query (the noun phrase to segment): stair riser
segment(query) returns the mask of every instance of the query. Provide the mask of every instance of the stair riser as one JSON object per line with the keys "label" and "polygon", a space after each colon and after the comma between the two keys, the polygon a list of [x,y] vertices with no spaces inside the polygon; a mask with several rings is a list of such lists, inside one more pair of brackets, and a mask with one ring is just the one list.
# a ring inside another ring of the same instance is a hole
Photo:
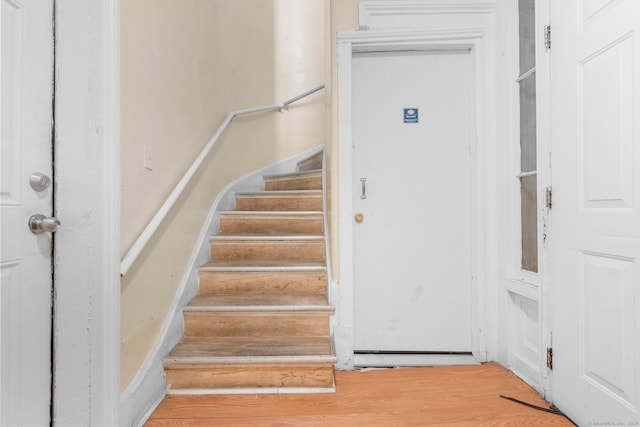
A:
{"label": "stair riser", "polygon": [[200,295],[213,293],[224,294],[272,294],[276,293],[299,294],[326,294],[326,273],[313,272],[200,272],[199,291]]}
{"label": "stair riser", "polygon": [[224,216],[220,218],[220,234],[225,235],[322,235],[323,231],[323,222],[322,218],[253,218],[242,217]]}
{"label": "stair riser", "polygon": [[279,314],[245,313],[241,314],[233,313],[193,313],[185,312],[185,337],[207,337],[211,336],[228,337],[255,337],[272,336],[276,337],[289,336],[327,336],[329,332],[329,314],[295,314],[285,313]]}
{"label": "stair riser", "polygon": [[319,174],[318,176],[298,177],[285,179],[269,180],[265,180],[264,189],[267,191],[296,190],[322,190],[322,178]]}
{"label": "stair riser", "polygon": [[244,243],[235,243],[215,241],[210,244],[211,260],[215,262],[245,262],[250,263],[254,262],[258,263],[263,262],[316,262],[325,260],[325,250],[323,242],[287,242],[265,243],[256,242]]}
{"label": "stair riser", "polygon": [[333,387],[333,366],[278,366],[264,367],[259,366],[238,366],[177,369],[166,369],[168,390],[183,389],[246,388],[258,388],[301,387],[309,388],[316,387]]}
{"label": "stair riser", "polygon": [[277,197],[273,196],[269,197],[244,197],[238,196],[236,199],[236,210],[243,211],[322,211],[322,201],[321,197],[309,197],[305,196],[293,197]]}

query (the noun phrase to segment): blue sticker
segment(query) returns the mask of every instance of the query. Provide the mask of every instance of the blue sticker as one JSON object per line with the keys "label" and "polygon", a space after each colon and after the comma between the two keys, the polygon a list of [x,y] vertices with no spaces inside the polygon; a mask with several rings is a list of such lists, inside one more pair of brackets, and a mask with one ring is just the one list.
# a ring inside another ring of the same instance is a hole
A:
{"label": "blue sticker", "polygon": [[418,108],[404,108],[403,110],[404,122],[405,123],[418,123]]}

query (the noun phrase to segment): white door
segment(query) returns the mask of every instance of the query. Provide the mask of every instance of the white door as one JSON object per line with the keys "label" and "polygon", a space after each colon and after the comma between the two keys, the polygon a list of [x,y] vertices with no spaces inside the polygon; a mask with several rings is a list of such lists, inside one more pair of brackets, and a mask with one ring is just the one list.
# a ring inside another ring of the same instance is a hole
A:
{"label": "white door", "polygon": [[353,214],[362,214],[362,221],[354,223],[354,349],[358,353],[471,353],[471,184],[470,180],[471,102],[470,62],[468,51],[426,52],[385,52],[353,54]]}
{"label": "white door", "polygon": [[638,425],[640,419],[640,98],[640,2],[636,0],[551,1],[551,114],[553,209],[552,277],[553,399],[555,404],[580,425]]}
{"label": "white door", "polygon": [[52,174],[52,139],[53,13],[51,0],[0,0],[1,4],[1,172],[0,185],[1,189],[0,330],[0,424],[4,426],[49,425],[51,393],[51,351],[52,237],[50,233],[34,234],[28,228],[28,219],[35,214],[52,215],[52,185],[38,191],[30,186],[30,176],[36,172],[50,178]]}

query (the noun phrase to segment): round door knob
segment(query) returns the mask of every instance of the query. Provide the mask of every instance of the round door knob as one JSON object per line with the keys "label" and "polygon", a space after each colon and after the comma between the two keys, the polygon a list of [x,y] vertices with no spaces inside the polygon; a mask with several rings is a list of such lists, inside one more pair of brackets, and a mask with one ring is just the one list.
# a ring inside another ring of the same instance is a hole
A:
{"label": "round door knob", "polygon": [[29,228],[33,234],[41,234],[45,232],[50,232],[52,233],[58,230],[61,224],[61,223],[57,218],[53,217],[47,217],[41,214],[35,214],[30,217],[28,222]]}
{"label": "round door knob", "polygon": [[355,220],[357,223],[361,223],[363,221],[364,217],[365,216],[361,213],[357,213],[355,216]]}

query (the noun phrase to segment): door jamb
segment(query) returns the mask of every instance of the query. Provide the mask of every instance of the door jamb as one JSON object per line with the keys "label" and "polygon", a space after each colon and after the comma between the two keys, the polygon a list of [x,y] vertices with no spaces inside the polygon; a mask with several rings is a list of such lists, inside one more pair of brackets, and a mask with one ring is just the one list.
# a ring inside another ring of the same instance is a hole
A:
{"label": "door jamb", "polygon": [[119,273],[120,215],[120,0],[88,0],[81,2],[56,2],[56,84],[59,88],[55,94],[56,112],[56,215],[62,220],[62,226],[56,237],[55,274],[55,311],[54,326],[55,354],[53,376],[55,394],[52,425],[118,425],[120,390],[120,277]]}
{"label": "door jamb", "polygon": [[544,349],[553,347],[552,338],[552,314],[551,310],[552,286],[550,273],[553,261],[550,255],[553,242],[552,212],[546,201],[546,188],[552,188],[551,139],[551,81],[550,52],[544,44],[544,25],[550,25],[550,0],[536,0],[536,14],[535,18],[536,28],[536,58],[536,78],[537,120],[536,127],[537,135],[538,203],[538,212],[541,212],[538,222],[539,262],[540,309],[539,316],[542,353],[541,374],[540,380],[547,400],[552,401],[553,395],[553,374],[551,369],[547,367],[547,356]]}
{"label": "door jamb", "polygon": [[482,281],[478,279],[478,269],[479,227],[480,222],[477,218],[479,190],[473,178],[478,176],[478,165],[477,146],[482,143],[482,131],[478,123],[486,114],[480,104],[479,81],[482,74],[480,63],[482,57],[484,30],[479,28],[468,29],[400,30],[352,31],[338,32],[338,96],[339,206],[339,245],[340,285],[336,294],[331,296],[337,308],[333,327],[338,366],[349,369],[354,366],[353,314],[354,307],[353,276],[352,170],[352,61],[354,52],[414,50],[469,50],[471,57],[472,96],[475,106],[472,110],[472,134],[478,135],[471,140],[471,166],[472,186],[471,190],[472,220],[472,250],[471,256],[472,340],[472,353],[477,360],[485,362],[487,351],[486,336],[480,332],[486,329],[485,297],[480,288]]}

